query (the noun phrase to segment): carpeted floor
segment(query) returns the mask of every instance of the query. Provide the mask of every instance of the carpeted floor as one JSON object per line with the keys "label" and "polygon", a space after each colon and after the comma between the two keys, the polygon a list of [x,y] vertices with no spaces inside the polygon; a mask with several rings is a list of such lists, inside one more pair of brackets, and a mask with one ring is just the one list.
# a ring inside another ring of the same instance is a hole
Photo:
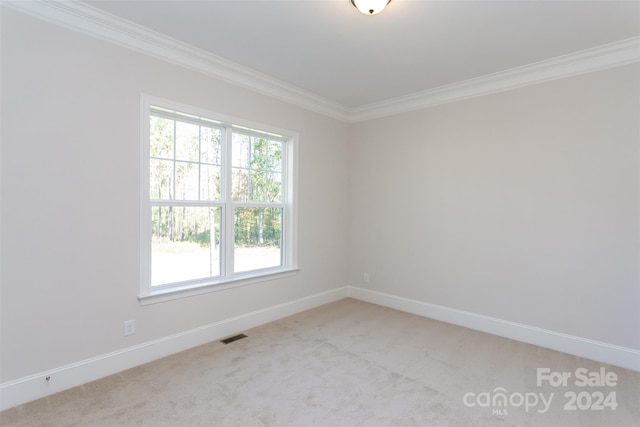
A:
{"label": "carpeted floor", "polygon": [[[640,373],[614,367],[351,299],[346,299],[244,332],[248,337],[227,345],[215,342],[154,362],[33,402],[0,413],[0,425],[5,426],[430,426],[640,426]],[[560,372],[571,372],[567,385],[551,386],[547,380],[537,385],[537,368],[548,368],[549,377],[554,381]],[[583,377],[597,382],[601,367],[617,376],[616,385],[597,386],[591,383],[580,387]]]}

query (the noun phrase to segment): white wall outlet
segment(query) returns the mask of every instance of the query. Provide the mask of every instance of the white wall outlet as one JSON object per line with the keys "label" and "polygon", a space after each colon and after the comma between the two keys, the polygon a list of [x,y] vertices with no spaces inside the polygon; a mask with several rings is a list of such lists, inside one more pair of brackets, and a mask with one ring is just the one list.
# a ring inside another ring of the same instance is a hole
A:
{"label": "white wall outlet", "polygon": [[131,335],[135,333],[135,320],[128,320],[124,322],[124,335],[126,336]]}
{"label": "white wall outlet", "polygon": [[364,273],[363,278],[364,283],[369,283],[370,277],[369,278],[369,273]]}

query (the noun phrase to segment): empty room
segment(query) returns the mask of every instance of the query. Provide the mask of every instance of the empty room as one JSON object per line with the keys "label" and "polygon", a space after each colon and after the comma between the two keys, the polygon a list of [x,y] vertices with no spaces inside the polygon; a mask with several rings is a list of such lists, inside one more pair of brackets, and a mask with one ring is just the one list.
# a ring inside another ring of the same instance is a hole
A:
{"label": "empty room", "polygon": [[82,1],[0,0],[0,256],[0,426],[638,426],[640,410],[640,1],[225,0]]}

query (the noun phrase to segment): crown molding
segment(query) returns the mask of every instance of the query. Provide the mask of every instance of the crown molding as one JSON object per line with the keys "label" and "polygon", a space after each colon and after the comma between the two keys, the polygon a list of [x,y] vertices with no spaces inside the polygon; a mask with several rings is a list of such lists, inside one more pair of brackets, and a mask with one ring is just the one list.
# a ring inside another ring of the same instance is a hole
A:
{"label": "crown molding", "polygon": [[199,72],[215,78],[298,106],[346,122],[350,121],[349,109],[317,95],[261,73],[144,27],[105,12],[89,5],[77,1],[15,0],[0,0],[1,4],[45,21],[119,45],[132,50]]}
{"label": "crown molding", "polygon": [[341,121],[354,123],[436,106],[535,84],[624,65],[640,61],[640,36],[584,50],[535,63],[444,86],[354,108],[349,108],[307,91],[169,37],[157,32],[107,13],[89,5],[77,1],[15,0],[0,0],[0,4],[54,24],[98,38],[256,92]]}
{"label": "crown molding", "polygon": [[640,61],[640,36],[623,40],[523,66],[456,83],[404,96],[366,105],[351,110],[350,118],[352,122],[359,122],[454,102],[518,88],[549,81],[607,69]]}

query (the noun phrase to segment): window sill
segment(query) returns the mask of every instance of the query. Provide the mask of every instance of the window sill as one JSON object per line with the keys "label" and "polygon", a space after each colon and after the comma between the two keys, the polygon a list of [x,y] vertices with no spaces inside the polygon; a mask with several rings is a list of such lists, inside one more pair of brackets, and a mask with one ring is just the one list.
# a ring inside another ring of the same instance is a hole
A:
{"label": "window sill", "polygon": [[177,285],[156,289],[152,289],[150,293],[146,295],[140,295],[138,299],[141,305],[149,305],[214,292],[220,291],[241,286],[249,285],[293,276],[297,274],[299,270],[298,268],[291,268],[287,269],[279,269],[275,271],[263,272],[258,273],[254,272],[211,282]]}

